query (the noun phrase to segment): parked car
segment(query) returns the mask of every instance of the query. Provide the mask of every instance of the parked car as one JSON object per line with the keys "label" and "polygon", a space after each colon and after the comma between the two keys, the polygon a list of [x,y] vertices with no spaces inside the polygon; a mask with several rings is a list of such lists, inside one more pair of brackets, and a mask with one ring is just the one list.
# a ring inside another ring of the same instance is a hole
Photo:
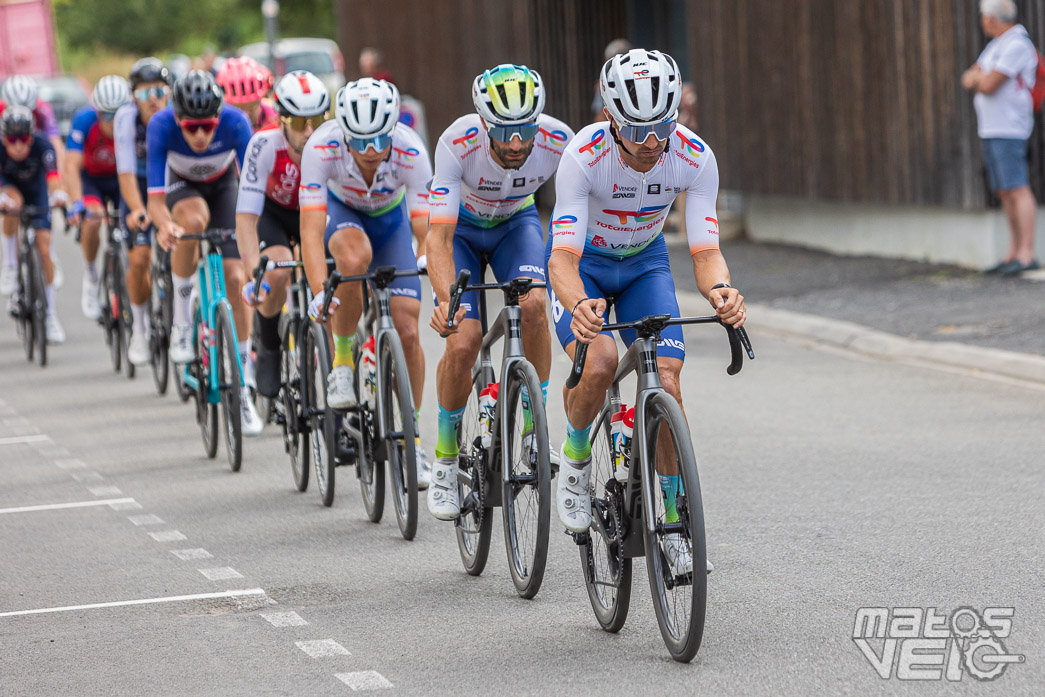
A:
{"label": "parked car", "polygon": [[315,74],[325,83],[332,96],[345,84],[344,63],[340,50],[333,40],[319,38],[288,38],[277,41],[275,45],[275,61],[269,55],[268,42],[259,42],[246,45],[240,48],[239,55],[251,57],[270,68],[277,78],[293,70],[306,70]]}
{"label": "parked car", "polygon": [[38,78],[39,98],[51,104],[63,139],[68,135],[72,118],[76,111],[89,103],[90,95],[90,86],[81,78],[74,75],[56,75],[51,77]]}

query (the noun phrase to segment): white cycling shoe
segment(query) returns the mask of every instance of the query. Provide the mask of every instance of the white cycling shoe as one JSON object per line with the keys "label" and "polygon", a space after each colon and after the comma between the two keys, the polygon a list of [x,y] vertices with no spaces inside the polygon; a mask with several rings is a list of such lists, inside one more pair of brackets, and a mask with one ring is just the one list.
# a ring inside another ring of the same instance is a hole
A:
{"label": "white cycling shoe", "polygon": [[169,350],[169,356],[172,362],[180,364],[190,363],[195,360],[195,353],[193,345],[193,330],[191,325],[187,324],[183,325],[176,324],[171,327],[171,332]]}
{"label": "white cycling shoe", "polygon": [[10,295],[14,293],[17,286],[18,274],[17,267],[11,267],[3,266],[0,270],[0,294],[6,295]]}
{"label": "white cycling shoe", "polygon": [[101,317],[101,308],[98,297],[99,287],[98,283],[91,281],[89,277],[85,275],[82,282],[81,309],[84,316],[89,319],[96,320]]}
{"label": "white cycling shoe", "polygon": [[424,490],[429,488],[432,476],[431,471],[431,466],[427,459],[427,452],[422,448],[418,442],[415,446],[416,452],[417,480],[417,486],[418,490]]}
{"label": "white cycling shoe", "polygon": [[581,533],[587,531],[591,523],[591,502],[589,484],[591,469],[591,456],[581,461],[576,461],[563,454],[557,479],[556,498],[558,514],[561,521],[570,532]]}
{"label": "white cycling shoe", "polygon": [[139,366],[143,366],[149,364],[151,360],[151,355],[149,343],[149,338],[147,334],[132,333],[128,349],[127,356],[132,365]]}
{"label": "white cycling shoe", "polygon": [[354,385],[352,369],[347,366],[343,365],[332,368],[327,379],[327,403],[329,407],[336,409],[346,409],[357,406],[358,402]]}
{"label": "white cycling shoe", "polygon": [[264,428],[264,423],[258,414],[251,398],[250,388],[244,385],[241,389],[241,429],[244,436],[255,436],[260,434]]}
{"label": "white cycling shoe", "polygon": [[447,521],[456,519],[460,517],[460,506],[457,479],[458,471],[457,457],[452,458],[439,458],[432,464],[431,484],[428,490],[428,509],[436,519]]}
{"label": "white cycling shoe", "polygon": [[[681,576],[691,573],[693,569],[693,560],[690,547],[678,532],[665,535],[663,542],[663,550],[673,576]],[[706,560],[706,572],[709,576],[714,569],[712,562]]]}
{"label": "white cycling shoe", "polygon": [[48,344],[60,344],[64,343],[66,339],[66,335],[63,328],[58,319],[57,315],[46,315],[45,326],[45,331],[46,339]]}

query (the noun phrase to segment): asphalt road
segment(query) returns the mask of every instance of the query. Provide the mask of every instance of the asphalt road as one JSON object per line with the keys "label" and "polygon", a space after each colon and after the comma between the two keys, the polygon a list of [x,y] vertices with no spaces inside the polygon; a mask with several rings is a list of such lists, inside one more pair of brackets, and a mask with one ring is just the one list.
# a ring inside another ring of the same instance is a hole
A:
{"label": "asphalt road", "polygon": [[[353,473],[341,470],[335,506],[323,508],[315,488],[296,494],[276,428],[246,442],[243,472],[232,474],[223,458],[206,460],[190,407],[155,393],[148,371],[133,381],[112,374],[99,329],[78,315],[78,266],[70,248],[62,248],[68,284],[58,295],[69,341],[53,349],[47,369],[26,364],[10,321],[0,325],[0,695],[337,695],[381,687],[417,695],[618,694],[764,695],[985,693],[1038,696],[1045,681],[1045,612],[1038,555],[1045,537],[1043,393],[1028,387],[813,349],[759,336],[756,320],[750,328],[758,358],[737,377],[726,377],[726,345],[720,329],[686,331],[691,353],[684,374],[687,409],[699,455],[712,574],[704,644],[692,665],[671,662],[657,631],[644,566],[636,564],[631,615],[618,636],[600,631],[587,601],[576,546],[554,526],[548,572],[536,600],[519,600],[509,578],[498,521],[487,572],[473,579],[461,569],[452,528],[423,513],[415,542],[401,540],[390,510],[378,526],[367,521]],[[1027,658],[985,686],[965,675],[960,682],[928,685],[880,678],[852,641],[855,612],[862,607],[1016,608],[1006,648]],[[435,441],[434,372],[441,341],[427,329],[422,332],[430,366],[421,430],[430,452]],[[560,397],[553,388],[549,407],[553,443],[565,432]],[[7,613],[139,600],[148,603],[13,615]],[[25,511],[23,507],[100,501],[112,504]],[[562,382],[568,365],[556,348],[553,385]],[[244,595],[155,601],[244,590]]]}

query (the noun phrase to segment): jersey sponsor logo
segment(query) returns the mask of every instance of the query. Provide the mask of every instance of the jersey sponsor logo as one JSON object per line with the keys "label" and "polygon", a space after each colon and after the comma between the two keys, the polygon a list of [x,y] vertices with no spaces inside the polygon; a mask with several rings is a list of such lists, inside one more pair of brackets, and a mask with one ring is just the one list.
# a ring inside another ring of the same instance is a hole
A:
{"label": "jersey sponsor logo", "polygon": [[577,222],[577,217],[570,215],[566,215],[551,222],[556,231],[565,231],[564,228],[567,228]]}
{"label": "jersey sponsor logo", "polygon": [[339,148],[339,142],[336,140],[331,140],[324,144],[319,144],[313,145],[314,149],[318,150],[325,155],[335,155]]}
{"label": "jersey sponsor logo", "polygon": [[481,176],[479,182],[477,189],[481,191],[499,191],[503,182],[485,179]]}
{"label": "jersey sponsor logo", "polygon": [[524,177],[513,178],[513,185],[512,183],[513,188],[516,187],[523,187],[526,183],[526,178]]}
{"label": "jersey sponsor logo", "polygon": [[606,248],[607,244],[606,240],[602,236],[596,235],[592,237],[591,243],[593,247],[602,248]]}
{"label": "jersey sponsor logo", "polygon": [[440,187],[431,190],[429,194],[429,200],[432,202],[436,202],[444,200],[449,193],[449,189],[445,187]]}
{"label": "jersey sponsor logo", "polygon": [[705,221],[710,223],[714,227],[709,227],[707,231],[710,234],[715,235],[719,235],[719,224],[716,218],[710,217],[706,217]]}
{"label": "jersey sponsor logo", "polygon": [[560,130],[549,131],[539,126],[539,133],[542,137],[542,141],[546,143],[550,142],[555,145],[562,146],[567,142],[567,134]]}
{"label": "jersey sponsor logo", "polygon": [[676,130],[676,134],[680,141],[679,147],[681,148],[693,157],[699,158],[701,153],[705,152],[705,146],[700,142],[694,139],[687,138],[681,131]]}
{"label": "jersey sponsor logo", "polygon": [[319,192],[322,188],[322,184],[316,183],[301,183],[300,190],[308,192],[313,193]]}
{"label": "jersey sponsor logo", "polygon": [[629,192],[617,192],[612,194],[612,198],[615,199],[635,198],[636,194]]}
{"label": "jersey sponsor logo", "polygon": [[600,129],[591,138],[590,142],[580,147],[578,152],[585,153],[594,154],[602,150],[605,146],[605,129]]}
{"label": "jersey sponsor logo", "polygon": [[565,309],[564,307],[555,294],[553,290],[549,289],[551,297],[551,302],[553,314],[553,319],[556,323],[562,318],[565,313]]}
{"label": "jersey sponsor logo", "polygon": [[538,274],[543,277],[545,276],[545,272],[544,268],[533,265],[521,265],[519,268],[519,272],[524,273],[526,272]]}
{"label": "jersey sponsor logo", "polygon": [[667,206],[648,206],[635,211],[603,209],[603,214],[612,215],[618,217],[621,225],[627,225],[629,220],[633,218],[635,223],[644,223],[660,216]]}
{"label": "jersey sponsor logo", "polygon": [[638,187],[632,186],[628,186],[620,185],[615,183],[612,190],[614,192],[621,191],[625,191],[636,192]]}
{"label": "jersey sponsor logo", "polygon": [[661,194],[661,184],[649,184],[646,192],[650,195],[657,195]]}
{"label": "jersey sponsor logo", "polygon": [[672,348],[681,352],[685,352],[685,343],[676,339],[663,338],[657,343],[658,347]]}
{"label": "jersey sponsor logo", "polygon": [[476,143],[478,138],[478,127],[472,127],[466,131],[464,135],[452,141],[452,145],[461,145],[467,149]]}
{"label": "jersey sponsor logo", "polygon": [[420,151],[418,149],[414,148],[401,149],[393,146],[393,150],[403,161],[408,163],[412,162],[420,155]]}

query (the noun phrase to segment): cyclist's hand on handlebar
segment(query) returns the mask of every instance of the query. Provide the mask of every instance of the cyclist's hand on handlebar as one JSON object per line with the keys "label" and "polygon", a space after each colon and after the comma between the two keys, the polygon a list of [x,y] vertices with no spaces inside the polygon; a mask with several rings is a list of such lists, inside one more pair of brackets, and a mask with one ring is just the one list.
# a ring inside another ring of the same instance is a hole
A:
{"label": "cyclist's hand on handlebar", "polygon": [[69,196],[63,189],[57,189],[50,195],[49,204],[51,208],[68,206],[69,201]]}
{"label": "cyclist's hand on handlebar", "polygon": [[69,207],[66,216],[67,224],[71,226],[75,226],[80,223],[85,211],[85,206],[83,200],[79,200],[72,203]]}
{"label": "cyclist's hand on handlebar", "polygon": [[604,318],[608,303],[602,298],[586,298],[578,303],[573,313],[570,327],[577,340],[585,344],[589,344],[598,336],[605,321]]}
{"label": "cyclist's hand on handlebar", "polygon": [[129,211],[125,219],[128,230],[143,230],[147,229],[151,222],[144,208],[140,208]]}
{"label": "cyclist's hand on handlebar", "polygon": [[430,322],[430,326],[444,338],[452,334],[457,334],[460,330],[460,323],[465,318],[466,310],[463,306],[459,308],[453,320],[453,327],[448,326],[449,317],[447,315],[449,303],[438,303],[435,307]]}
{"label": "cyclist's hand on handlebar", "polygon": [[709,300],[721,321],[735,329],[742,327],[747,317],[744,299],[737,289],[723,287],[714,289],[709,292]]}
{"label": "cyclist's hand on handlebar", "polygon": [[427,254],[423,254],[417,257],[416,264],[418,270],[422,271],[427,269]]}
{"label": "cyclist's hand on handlebar", "polygon": [[171,221],[167,223],[159,226],[157,230],[157,241],[162,249],[169,251],[175,246],[179,237],[184,233],[184,229],[175,222]]}
{"label": "cyclist's hand on handlebar", "polygon": [[16,200],[7,194],[0,192],[0,210],[5,211],[10,211],[16,209],[18,206]]}
{"label": "cyclist's hand on handlebar", "polygon": [[[320,290],[313,298],[308,307],[308,315],[314,321],[321,323],[325,323],[321,316],[326,297],[326,290]],[[328,310],[328,317],[334,314],[340,303],[339,298],[333,297]]]}

